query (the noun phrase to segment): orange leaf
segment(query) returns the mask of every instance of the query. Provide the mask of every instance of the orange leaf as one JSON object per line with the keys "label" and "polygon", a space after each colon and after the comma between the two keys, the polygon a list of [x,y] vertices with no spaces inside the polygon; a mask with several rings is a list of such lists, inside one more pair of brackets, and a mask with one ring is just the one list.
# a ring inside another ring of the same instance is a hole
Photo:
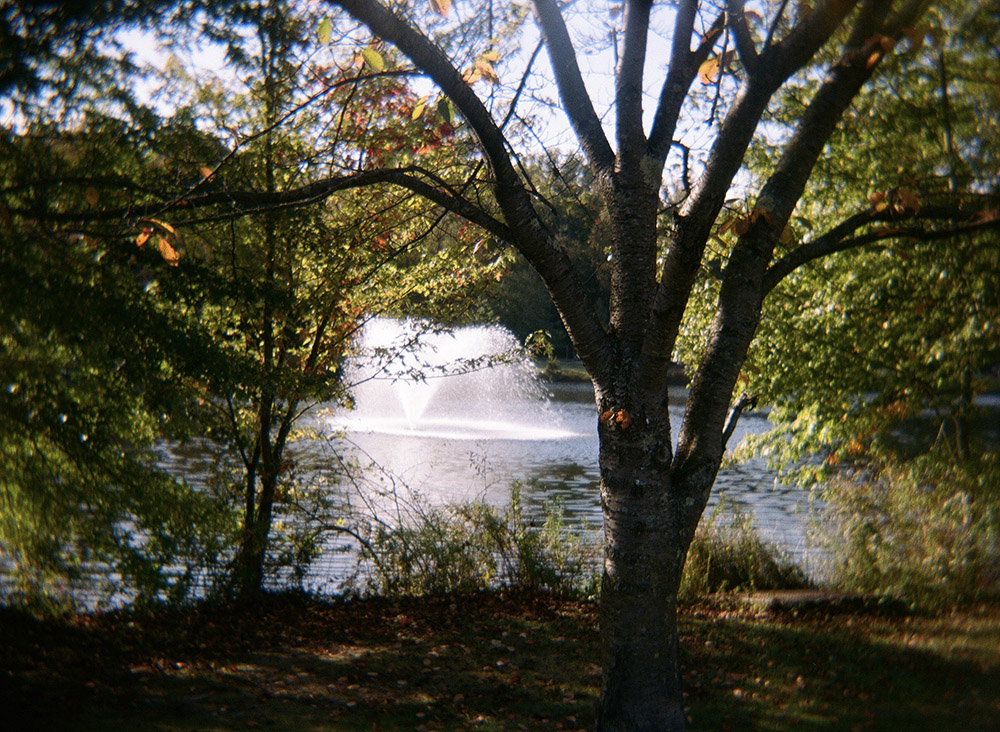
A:
{"label": "orange leaf", "polygon": [[599,420],[600,424],[607,424],[615,415],[615,410],[607,410],[600,415]]}
{"label": "orange leaf", "polygon": [[177,266],[180,258],[180,255],[177,250],[172,247],[165,237],[160,236],[157,243],[159,252],[168,265],[173,266]]}
{"label": "orange leaf", "polygon": [[148,241],[151,236],[153,231],[151,227],[147,227],[142,230],[142,232],[137,236],[136,241],[137,247],[141,247]]}
{"label": "orange leaf", "polygon": [[916,193],[910,189],[902,188],[897,191],[895,208],[899,213],[909,210],[916,214],[921,210],[922,206]]}
{"label": "orange leaf", "polygon": [[430,0],[430,3],[433,9],[442,16],[447,16],[450,11],[452,4],[452,0]]}
{"label": "orange leaf", "polygon": [[923,45],[927,34],[925,30],[913,27],[907,27],[901,31],[906,38],[910,47],[911,51],[918,51]]}
{"label": "orange leaf", "polygon": [[699,67],[698,74],[700,81],[704,84],[712,84],[718,77],[720,61],[718,57],[714,57],[704,61]]}
{"label": "orange leaf", "polygon": [[479,72],[482,77],[495,84],[499,83],[499,79],[491,63],[481,57],[474,62],[474,69]]}

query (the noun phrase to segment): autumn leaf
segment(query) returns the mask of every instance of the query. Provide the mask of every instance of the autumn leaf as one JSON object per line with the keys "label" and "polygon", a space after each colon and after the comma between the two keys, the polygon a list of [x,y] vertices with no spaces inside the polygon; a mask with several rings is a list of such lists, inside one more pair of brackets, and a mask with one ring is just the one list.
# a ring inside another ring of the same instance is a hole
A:
{"label": "autumn leaf", "polygon": [[491,63],[483,58],[481,57],[474,62],[474,68],[479,72],[482,77],[495,84],[499,83],[499,79]]}
{"label": "autumn leaf", "polygon": [[97,204],[100,199],[100,195],[96,188],[92,187],[88,187],[84,192],[84,196],[87,203],[92,206]]}
{"label": "autumn leaf", "polygon": [[183,247],[183,236],[171,225],[164,221],[156,219],[143,219],[139,222],[147,225],[137,238],[137,246],[141,247],[149,240],[153,233],[158,233],[157,247],[159,252],[165,261],[172,266],[177,266],[180,256],[180,251]]}
{"label": "autumn leaf", "polygon": [[430,3],[433,9],[442,16],[446,16],[449,14],[452,4],[452,0],[430,0]]}
{"label": "autumn leaf", "polygon": [[318,39],[322,45],[327,45],[330,41],[332,33],[332,23],[329,18],[325,18],[320,24],[317,30]]}
{"label": "autumn leaf", "polygon": [[615,414],[615,410],[611,409],[613,410],[608,410],[602,413],[599,418],[599,422],[602,424],[606,424],[614,418]]}
{"label": "autumn leaf", "polygon": [[171,266],[178,266],[180,255],[178,251],[172,247],[165,237],[159,236],[157,244],[158,250],[164,260]]}
{"label": "autumn leaf", "polygon": [[420,118],[425,110],[428,97],[423,95],[418,101],[411,114],[411,120],[416,120]]}
{"label": "autumn leaf", "polygon": [[908,210],[913,212],[914,214],[919,213],[922,207],[919,198],[915,192],[909,189],[901,188],[896,193],[896,197],[895,208],[897,212],[902,213]]}
{"label": "autumn leaf", "polygon": [[711,84],[717,79],[719,70],[719,57],[714,57],[704,61],[699,67],[698,74],[700,81],[704,84]]}
{"label": "autumn leaf", "polygon": [[876,212],[884,211],[888,205],[887,199],[888,197],[886,192],[882,191],[876,191],[869,195],[869,200]]}
{"label": "autumn leaf", "polygon": [[386,66],[382,55],[372,48],[364,48],[361,53],[365,62],[377,72],[382,72]]}

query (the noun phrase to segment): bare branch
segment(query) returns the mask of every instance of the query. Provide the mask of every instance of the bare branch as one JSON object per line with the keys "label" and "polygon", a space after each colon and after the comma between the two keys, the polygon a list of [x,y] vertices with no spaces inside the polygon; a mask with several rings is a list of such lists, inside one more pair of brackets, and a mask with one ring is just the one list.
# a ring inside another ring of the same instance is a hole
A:
{"label": "bare branch", "polygon": [[757,397],[743,393],[733,405],[731,409],[725,425],[723,429],[722,442],[723,449],[725,449],[735,430],[739,420],[745,410],[756,408],[758,401]]}
{"label": "bare branch", "polygon": [[755,75],[759,57],[754,42],[750,34],[744,10],[744,0],[729,0],[727,12],[729,29],[733,36],[737,52],[741,62],[749,75]]}
{"label": "bare branch", "polygon": [[[206,216],[172,221],[176,225],[187,225],[209,221],[227,220],[270,210],[300,207],[317,203],[340,191],[383,184],[392,184],[408,189],[477,225],[507,241],[512,241],[514,236],[510,228],[479,207],[454,192],[447,183],[429,171],[415,165],[402,168],[380,169],[320,180],[295,188],[272,192],[252,190],[224,190],[208,192],[185,198],[173,198],[170,202],[175,211],[191,212],[217,206],[225,206],[227,210]],[[70,211],[41,214],[36,210],[9,209],[11,213],[54,222],[121,221],[131,226],[139,219],[158,216],[166,208],[162,202],[155,202],[141,206],[87,211]]]}
{"label": "bare branch", "polygon": [[561,13],[555,0],[534,0],[535,9],[548,50],[564,110],[595,172],[601,175],[608,175],[613,171],[615,160],[614,152],[608,142],[585,85],[577,61],[577,56]]}
{"label": "bare branch", "polygon": [[[328,0],[342,7],[380,37],[394,44],[451,99],[472,129],[490,165],[493,181],[493,194],[509,228],[512,243],[526,258],[543,279],[578,353],[592,374],[607,374],[610,369],[610,358],[604,338],[604,329],[578,278],[566,253],[554,243],[546,231],[512,162],[505,137],[484,105],[437,45],[416,29],[376,0]],[[564,95],[578,112],[581,104],[590,110],[583,139],[593,146],[594,159],[611,170],[613,156],[585,91],[572,54],[572,48],[558,8],[552,0],[538,0],[557,39],[557,50],[550,46],[554,66],[559,67],[558,54],[568,52],[567,61],[573,69],[568,75],[572,90],[584,92],[583,96]],[[563,69],[564,82],[568,73]]]}
{"label": "bare branch", "polygon": [[697,1],[690,0],[679,9],[674,28],[670,67],[661,91],[648,142],[648,154],[656,160],[662,168],[671,145],[679,116],[690,86],[700,65],[707,57],[724,28],[725,18],[724,13],[719,16],[702,39],[696,50],[690,51],[690,45],[694,21],[697,11]]}
{"label": "bare branch", "polygon": [[647,47],[647,39],[651,5],[651,0],[626,0],[624,10],[624,32],[622,52],[616,68],[616,129],[619,157],[631,155],[633,159],[619,163],[637,169],[646,143],[643,127],[642,113],[643,73]]}

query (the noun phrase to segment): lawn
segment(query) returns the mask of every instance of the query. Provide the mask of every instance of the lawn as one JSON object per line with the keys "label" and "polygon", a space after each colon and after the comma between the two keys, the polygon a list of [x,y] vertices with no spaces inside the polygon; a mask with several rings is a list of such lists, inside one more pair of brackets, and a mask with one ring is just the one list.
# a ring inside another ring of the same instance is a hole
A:
{"label": "lawn", "polygon": [[[250,606],[205,606],[143,615],[124,613],[42,620],[9,610],[0,611],[0,700],[6,713],[3,730],[125,730],[129,731],[314,730],[573,730],[590,728],[600,682],[596,604],[541,595],[496,593],[457,597],[324,603],[293,595],[272,596]],[[691,730],[990,730],[1000,730],[1000,606],[976,606],[937,616],[912,614],[878,603],[769,610],[727,599],[684,608],[682,645]]]}

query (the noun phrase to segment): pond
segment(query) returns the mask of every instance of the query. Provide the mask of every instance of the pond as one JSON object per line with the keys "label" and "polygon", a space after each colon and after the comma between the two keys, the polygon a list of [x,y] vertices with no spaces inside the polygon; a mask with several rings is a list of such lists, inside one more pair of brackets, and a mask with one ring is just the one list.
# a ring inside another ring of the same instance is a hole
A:
{"label": "pond", "polygon": [[[404,415],[392,416],[383,403],[377,416],[364,414],[364,398],[355,412],[329,412],[315,419],[315,426],[332,434],[325,454],[357,466],[367,486],[381,484],[385,493],[406,503],[418,502],[425,507],[479,500],[500,506],[509,501],[511,483],[520,481],[527,510],[541,516],[544,504],[558,497],[568,529],[593,533],[596,542],[601,524],[598,456],[597,415],[591,385],[578,383],[546,383],[544,399],[521,400],[509,421],[490,413],[486,405],[456,394],[449,408],[447,396],[439,395],[441,404],[413,426]],[[757,458],[725,465],[719,474],[707,513],[721,502],[750,514],[763,537],[787,551],[808,573],[817,569],[819,559],[807,539],[810,508],[810,492],[780,483],[763,459]],[[330,554],[317,560],[307,583],[313,589],[335,585],[335,575],[348,571],[336,540],[329,546]],[[736,447],[745,436],[770,428],[765,414],[754,412],[744,414],[730,443]],[[671,389],[673,427],[676,435],[686,394],[682,388]]]}

